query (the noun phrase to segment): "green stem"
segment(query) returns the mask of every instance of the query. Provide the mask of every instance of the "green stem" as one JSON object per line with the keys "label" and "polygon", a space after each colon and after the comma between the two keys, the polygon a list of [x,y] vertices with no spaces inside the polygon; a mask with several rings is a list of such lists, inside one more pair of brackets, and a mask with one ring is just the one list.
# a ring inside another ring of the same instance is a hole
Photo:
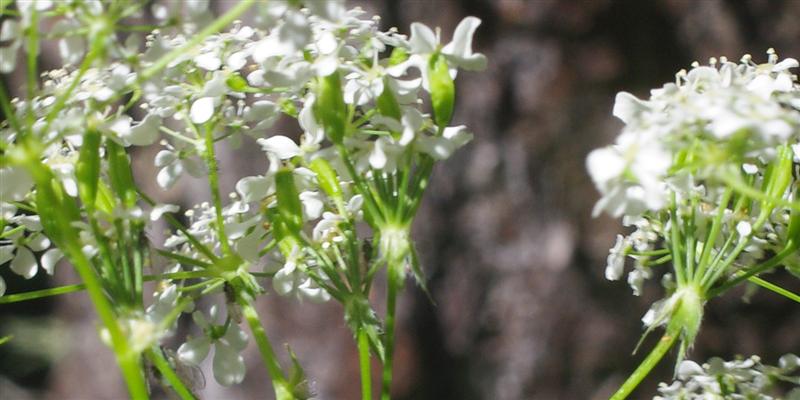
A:
{"label": "green stem", "polygon": [[172,368],[160,349],[158,348],[153,348],[146,350],[145,355],[153,364],[170,385],[179,397],[183,400],[191,400],[196,399],[191,390],[187,388],[181,379]]}
{"label": "green stem", "polygon": [[28,103],[27,130],[31,132],[35,119],[33,101],[35,93],[38,87],[38,77],[37,58],[39,51],[38,25],[39,17],[36,7],[31,7],[31,23],[26,33],[28,43],[27,56],[27,97]]}
{"label": "green stem", "polygon": [[216,159],[214,147],[213,128],[206,124],[205,141],[205,151],[206,161],[208,168],[208,177],[212,200],[215,210],[217,232],[223,254],[228,255],[232,254],[225,230],[224,221],[222,213],[222,203],[219,188],[218,163]]}
{"label": "green stem", "polygon": [[391,389],[393,370],[393,357],[394,345],[395,323],[397,294],[402,284],[402,259],[390,260],[387,273],[388,277],[387,292],[387,308],[385,320],[384,343],[384,348],[385,356],[382,374],[382,391],[381,400],[391,400]]}
{"label": "green stem", "polygon": [[726,291],[744,281],[780,264],[783,260],[785,258],[797,251],[797,246],[792,244],[785,248],[780,252],[770,259],[755,267],[749,270],[738,271],[733,277],[733,278],[719,287],[714,289],[709,292],[709,299]]}
{"label": "green stem", "polygon": [[[0,297],[0,304],[6,304],[38,299],[53,296],[81,291],[86,289],[86,284],[75,284],[57,287],[7,295]],[[143,275],[143,281],[166,280],[180,280],[204,278],[211,278],[212,276],[207,271],[182,271],[178,272],[155,275]],[[256,276],[262,276],[266,273],[250,273]],[[266,275],[270,278],[273,274],[270,273]]]}
{"label": "green stem", "polygon": [[63,294],[71,293],[84,290],[87,287],[83,284],[73,284],[75,285],[70,285],[27,292],[8,295],[0,297],[0,304],[5,304],[31,300]]}
{"label": "green stem", "polygon": [[723,222],[724,216],[733,193],[733,190],[729,188],[724,193],[719,204],[718,209],[709,232],[703,245],[703,249],[701,253],[697,268],[695,272],[695,276],[703,277],[707,268],[708,268],[711,251],[719,236]]}
{"label": "green stem", "polygon": [[787,200],[770,196],[750,186],[737,177],[731,174],[722,174],[721,177],[722,181],[737,191],[744,195],[757,200],[769,202],[772,204],[779,205],[790,208],[796,211],[800,211],[800,202]]}
{"label": "green stem", "polygon": [[658,343],[632,374],[628,378],[616,392],[612,396],[609,400],[622,400],[627,398],[640,383],[652,370],[664,356],[672,347],[678,339],[680,329],[678,325],[674,325],[674,327],[668,328],[667,332],[661,337]]}
{"label": "green stem", "polygon": [[273,349],[259,318],[257,312],[250,301],[240,294],[237,300],[242,309],[242,313],[247,321],[256,342],[262,358],[273,385],[277,399],[293,399],[294,397],[289,390],[287,379],[277,359]]}
{"label": "green stem", "polygon": [[762,287],[796,302],[800,303],[800,295],[794,293],[779,286],[754,276],[747,279],[750,280],[749,281]]}
{"label": "green stem", "polygon": [[368,337],[365,329],[360,328],[358,332],[358,345],[361,377],[362,399],[365,400],[371,400],[372,396],[371,379],[371,371],[370,354]]}

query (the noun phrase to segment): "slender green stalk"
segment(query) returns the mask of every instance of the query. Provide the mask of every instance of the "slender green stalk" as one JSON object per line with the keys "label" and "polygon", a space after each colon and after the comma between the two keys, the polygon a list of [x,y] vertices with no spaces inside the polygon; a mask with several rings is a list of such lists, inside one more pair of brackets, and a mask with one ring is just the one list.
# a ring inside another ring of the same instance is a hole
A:
{"label": "slender green stalk", "polygon": [[775,205],[781,205],[792,209],[796,211],[800,211],[800,201],[792,201],[773,197],[766,194],[757,189],[750,186],[737,177],[732,174],[722,174],[721,179],[728,185],[737,191],[751,198],[758,200],[770,202]]}
{"label": "slender green stalk", "polygon": [[358,344],[361,378],[362,400],[372,400],[371,371],[370,354],[368,337],[365,329],[360,328],[358,332]]}
{"label": "slender green stalk", "polygon": [[27,40],[27,88],[26,86],[28,105],[27,126],[27,130],[31,132],[35,119],[35,114],[33,111],[33,101],[38,85],[38,74],[37,59],[39,51],[38,25],[39,17],[36,7],[31,7],[30,12],[31,24],[26,32]]}
{"label": "slender green stalk", "polygon": [[779,286],[754,276],[748,278],[749,281],[762,287],[785,297],[796,302],[800,303],[800,295],[794,293]]}
{"label": "slender green stalk", "polygon": [[709,232],[703,245],[703,250],[700,256],[697,269],[695,272],[695,276],[704,276],[705,271],[708,267],[712,249],[717,240],[723,223],[724,216],[733,193],[732,189],[728,188],[722,196],[718,209]]}
{"label": "slender green stalk", "polygon": [[227,255],[233,254],[232,253],[226,234],[222,212],[222,203],[219,188],[218,166],[215,154],[214,145],[213,128],[207,124],[205,135],[205,160],[208,167],[208,179],[210,187],[211,195],[215,210],[217,232],[223,253]]}
{"label": "slender green stalk", "polygon": [[[0,304],[6,304],[38,299],[81,291],[86,289],[86,284],[74,284],[51,288],[43,289],[34,291],[5,295],[0,298]],[[143,275],[143,281],[166,280],[179,280],[205,278],[211,277],[207,271],[181,271],[177,272],[155,275]],[[271,277],[274,273],[252,273],[253,275]]]}
{"label": "slender green stalk", "polygon": [[738,271],[730,280],[719,287],[711,290],[709,293],[710,298],[716,296],[726,291],[744,281],[780,264],[787,256],[794,254],[797,250],[797,245],[791,244],[773,257],[759,265],[752,268],[753,269]]}
{"label": "slender green stalk", "polygon": [[403,265],[396,265],[401,264],[402,259],[390,260],[387,273],[388,277],[387,288],[387,306],[384,331],[384,349],[385,355],[382,374],[382,391],[381,400],[387,400],[391,399],[391,388],[393,373],[393,358],[395,327],[396,307],[397,295],[402,283],[402,271]]}
{"label": "slender green stalk", "polygon": [[640,383],[652,370],[664,356],[672,347],[678,339],[680,328],[676,325],[671,325],[660,339],[658,343],[632,374],[628,378],[616,392],[612,396],[609,400],[622,400],[627,398]]}
{"label": "slender green stalk", "polygon": [[145,355],[153,364],[170,385],[179,397],[183,400],[191,400],[196,399],[190,389],[186,387],[182,380],[172,368],[160,349],[158,348],[152,348],[145,351]]}
{"label": "slender green stalk", "polygon": [[263,361],[266,367],[276,393],[276,398],[280,400],[295,398],[289,393],[287,379],[279,363],[257,313],[251,302],[250,302],[241,295],[237,297],[238,302],[242,309],[242,313],[247,321],[258,347]]}
{"label": "slender green stalk", "polygon": [[75,285],[70,285],[27,292],[7,295],[0,297],[0,304],[5,304],[31,300],[58,295],[76,292],[86,289],[86,285],[82,284],[73,284]]}

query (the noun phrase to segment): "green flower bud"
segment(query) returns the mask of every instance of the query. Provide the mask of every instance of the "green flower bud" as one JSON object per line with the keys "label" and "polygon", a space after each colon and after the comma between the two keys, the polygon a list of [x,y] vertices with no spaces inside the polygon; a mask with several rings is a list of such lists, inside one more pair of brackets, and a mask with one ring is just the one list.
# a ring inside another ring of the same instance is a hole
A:
{"label": "green flower bud", "polygon": [[135,206],[137,199],[137,194],[132,172],[130,161],[125,148],[115,142],[108,140],[106,146],[108,155],[109,171],[109,177],[112,189],[125,207],[130,208]]}
{"label": "green flower bud", "polygon": [[339,71],[318,79],[318,87],[317,98],[314,104],[313,110],[314,114],[328,137],[333,143],[338,144],[342,143],[345,134],[347,121],[347,107],[344,101]]}
{"label": "green flower bud", "polygon": [[75,200],[64,192],[63,187],[49,169],[39,164],[35,176],[37,186],[36,191],[36,209],[45,233],[58,247],[65,247],[65,242],[76,239],[77,235],[72,224],[81,219],[80,211]]}
{"label": "green flower bud", "polygon": [[296,234],[301,230],[303,221],[302,206],[294,180],[293,172],[288,169],[282,169],[276,173],[276,189],[278,216],[279,221],[287,226],[284,227],[289,230],[286,234]]}
{"label": "green flower bud", "polygon": [[342,191],[337,173],[333,168],[328,161],[320,157],[313,160],[310,164],[310,169],[316,173],[318,182],[321,189],[330,197],[338,201],[342,199]]}
{"label": "green flower bud", "polygon": [[793,152],[789,147],[784,145],[779,147],[777,153],[776,158],[769,167],[764,180],[764,192],[770,197],[778,199],[783,197],[786,190],[792,182]]}
{"label": "green flower bud", "polygon": [[226,85],[232,90],[238,92],[251,92],[254,90],[243,77],[236,73],[232,73],[226,80]]}
{"label": "green flower bud", "polygon": [[450,75],[447,61],[442,55],[437,53],[429,58],[428,71],[428,75],[430,87],[430,94],[434,117],[435,122],[441,130],[449,124],[453,113],[455,98],[455,92],[454,81]]}
{"label": "green flower bud", "polygon": [[76,176],[78,180],[78,187],[81,200],[88,209],[93,209],[97,195],[99,177],[100,173],[100,145],[102,138],[100,132],[94,129],[89,129],[83,137],[83,143],[80,150],[79,157],[76,167]]}
{"label": "green flower bud", "polygon": [[376,99],[376,103],[378,110],[382,115],[393,118],[399,121],[402,116],[402,112],[398,103],[389,86],[388,78],[384,78],[384,88],[380,96]]}
{"label": "green flower bud", "polygon": [[399,47],[395,47],[392,52],[389,58],[388,62],[388,66],[394,66],[402,63],[406,61],[409,57],[408,51],[406,49]]}

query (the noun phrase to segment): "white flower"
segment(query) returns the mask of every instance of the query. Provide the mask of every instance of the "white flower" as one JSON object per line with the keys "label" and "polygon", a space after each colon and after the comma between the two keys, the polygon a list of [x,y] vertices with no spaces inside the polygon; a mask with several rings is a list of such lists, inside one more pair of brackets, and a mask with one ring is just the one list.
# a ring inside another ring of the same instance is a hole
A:
{"label": "white flower", "polygon": [[454,152],[471,141],[473,137],[466,127],[462,126],[450,127],[445,128],[441,136],[419,136],[418,143],[422,151],[428,154],[435,159],[442,160],[449,158]]}
{"label": "white flower", "polygon": [[392,75],[397,76],[402,73],[410,66],[414,66],[421,71],[423,82],[423,86],[426,90],[430,89],[428,77],[428,58],[440,49],[451,68],[451,76],[455,78],[457,67],[472,71],[485,70],[487,61],[483,54],[472,52],[472,41],[474,33],[481,22],[478,18],[469,16],[463,19],[456,28],[451,42],[441,48],[439,35],[422,23],[412,23],[409,41],[410,48],[413,55],[407,62],[395,67]]}
{"label": "white flower", "polygon": [[318,287],[303,271],[306,267],[302,254],[302,249],[295,246],[287,257],[285,262],[281,269],[277,271],[273,277],[273,287],[276,292],[281,295],[287,295],[293,293],[300,299],[306,299],[315,302],[324,302],[330,300],[330,295],[323,289]]}
{"label": "white flower", "polygon": [[239,383],[243,380],[246,373],[246,367],[241,352],[247,345],[247,336],[236,323],[227,324],[227,328],[223,325],[214,325],[213,321],[217,318],[217,306],[212,306],[210,313],[211,323],[207,321],[204,315],[198,311],[192,314],[196,325],[204,330],[204,335],[189,340],[180,346],[177,352],[178,357],[181,361],[190,365],[198,366],[207,356],[213,343],[214,348],[213,365],[213,374],[218,383],[224,386],[228,386]]}
{"label": "white flower", "polygon": [[605,278],[612,281],[617,280],[622,276],[626,254],[629,246],[629,241],[623,236],[618,234],[617,236],[615,245],[610,249],[607,259],[607,265],[605,271]]}
{"label": "white flower", "polygon": [[161,168],[157,175],[157,183],[162,189],[167,189],[174,185],[183,173],[184,171],[195,177],[203,176],[205,169],[203,162],[196,156],[180,151],[167,144],[168,149],[159,151],[156,156],[154,161],[156,167]]}
{"label": "white flower", "polygon": [[[12,271],[26,279],[31,279],[36,275],[39,265],[33,252],[40,252],[50,247],[51,241],[41,232],[42,227],[37,216],[20,215],[12,218],[10,222],[24,227],[23,231],[16,231],[0,241],[0,266],[11,260],[10,267]],[[56,263],[62,258],[63,254],[59,249],[53,248],[46,251],[41,258],[41,266],[47,273],[52,275]],[[9,231],[11,227],[7,226],[5,231]],[[26,236],[25,231],[29,232]]]}
{"label": "white flower", "polygon": [[663,180],[672,161],[670,154],[658,143],[652,132],[641,133],[626,131],[618,139],[614,146],[593,150],[587,158],[587,168],[597,188],[603,195],[594,208],[593,216],[605,210],[615,217],[625,214],[635,215],[648,209],[657,210],[666,204],[666,192]]}

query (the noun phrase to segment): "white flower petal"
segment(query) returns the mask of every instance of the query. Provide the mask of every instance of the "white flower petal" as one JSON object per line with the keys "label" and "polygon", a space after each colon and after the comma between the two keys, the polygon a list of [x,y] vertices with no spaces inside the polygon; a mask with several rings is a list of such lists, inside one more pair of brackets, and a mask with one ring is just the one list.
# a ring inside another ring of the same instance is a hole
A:
{"label": "white flower petal", "polygon": [[278,135],[265,139],[258,139],[257,142],[262,146],[262,150],[270,154],[273,154],[282,160],[288,159],[302,154],[300,147],[291,139],[285,136]]}
{"label": "white flower petal", "polygon": [[108,125],[108,129],[115,133],[118,138],[124,138],[130,136],[132,118],[126,115],[124,115],[117,118],[112,122]]}
{"label": "white flower petal", "polygon": [[640,100],[633,95],[627,92],[619,92],[616,96],[612,114],[627,124],[631,122],[636,115],[647,109],[646,103]]}
{"label": "white flower petal", "polygon": [[33,181],[25,170],[22,168],[9,167],[0,169],[0,201],[6,202],[23,200],[25,196],[29,193],[33,185]]}
{"label": "white flower petal", "polygon": [[198,124],[202,124],[208,121],[212,118],[214,111],[214,97],[202,97],[193,103],[190,109],[190,119],[193,123]]}
{"label": "white flower petal", "polygon": [[319,218],[322,214],[324,208],[324,204],[320,192],[305,191],[301,193],[300,192],[299,197],[302,203],[303,208],[303,212],[308,220],[313,220]]}
{"label": "white flower petal", "polygon": [[416,54],[428,54],[433,53],[436,49],[438,42],[436,35],[430,28],[423,24],[414,22],[410,25],[411,35],[409,39],[409,43],[411,47],[411,51]]}
{"label": "white flower petal", "polygon": [[458,25],[454,33],[453,40],[442,49],[442,53],[446,55],[456,65],[465,69],[474,71],[481,70],[486,68],[487,61],[486,57],[482,54],[472,52],[472,42],[475,31],[481,23],[481,20],[475,17],[466,17]]}
{"label": "white flower petal", "polygon": [[179,162],[174,163],[170,164],[160,170],[157,175],[157,182],[160,187],[164,189],[168,189],[175,184],[182,174],[184,169],[183,167],[183,163]]}
{"label": "white flower petal", "polygon": [[177,355],[180,361],[192,365],[199,365],[208,355],[210,348],[210,340],[205,336],[202,336],[193,338],[181,345],[177,351]]}
{"label": "white flower petal", "polygon": [[150,145],[155,142],[159,135],[159,127],[161,124],[161,118],[152,113],[150,113],[139,123],[131,128],[128,135],[123,138],[133,145],[142,146]]}
{"label": "white flower petal", "polygon": [[246,348],[248,343],[248,337],[246,333],[237,325],[231,324],[221,339],[222,342],[229,346],[233,349],[240,351]]}
{"label": "white flower petal", "polygon": [[42,268],[50,275],[52,275],[54,271],[55,266],[59,260],[63,257],[62,251],[57,248],[52,248],[44,253],[42,256],[41,261]]}
{"label": "white flower petal", "polygon": [[286,295],[291,292],[294,288],[295,284],[294,264],[287,262],[284,267],[277,272],[273,277],[272,281],[274,290],[280,295]]}
{"label": "white flower petal", "polygon": [[243,358],[235,348],[218,343],[215,346],[215,353],[213,359],[213,373],[217,382],[223,386],[230,386],[242,382],[246,373],[246,367]]}
{"label": "white flower petal", "polygon": [[27,279],[29,279],[35,276],[38,268],[36,260],[32,252],[25,247],[19,247],[17,250],[16,255],[10,265],[11,270],[17,274]]}
{"label": "white flower petal", "polygon": [[194,61],[199,67],[208,71],[213,71],[217,70],[221,67],[222,63],[221,59],[216,54],[208,53],[204,53],[194,58]]}
{"label": "white flower petal", "polygon": [[150,212],[150,221],[156,221],[162,217],[164,213],[174,213],[179,211],[180,207],[176,205],[172,204],[157,204]]}
{"label": "white flower petal", "polygon": [[384,168],[388,162],[388,158],[385,151],[385,140],[381,140],[384,138],[378,138],[374,143],[373,148],[369,156],[369,164],[374,168],[379,170]]}
{"label": "white flower petal", "polygon": [[10,46],[0,46],[0,73],[10,73],[14,71],[16,64],[18,45],[12,45]]}
{"label": "white flower petal", "polygon": [[243,201],[248,202],[260,201],[268,195],[273,189],[272,181],[262,176],[251,176],[241,179],[236,185],[236,191],[241,197]]}
{"label": "white flower petal", "polygon": [[40,233],[38,233],[33,235],[29,238],[28,247],[32,250],[37,252],[42,251],[50,246],[50,241],[47,237]]}
{"label": "white flower petal", "polygon": [[176,154],[174,152],[167,150],[160,150],[157,154],[154,160],[155,167],[163,167],[169,164],[174,162],[178,159]]}
{"label": "white flower petal", "polygon": [[9,261],[13,259],[15,246],[13,245],[4,245],[0,246],[0,265],[4,264]]}

